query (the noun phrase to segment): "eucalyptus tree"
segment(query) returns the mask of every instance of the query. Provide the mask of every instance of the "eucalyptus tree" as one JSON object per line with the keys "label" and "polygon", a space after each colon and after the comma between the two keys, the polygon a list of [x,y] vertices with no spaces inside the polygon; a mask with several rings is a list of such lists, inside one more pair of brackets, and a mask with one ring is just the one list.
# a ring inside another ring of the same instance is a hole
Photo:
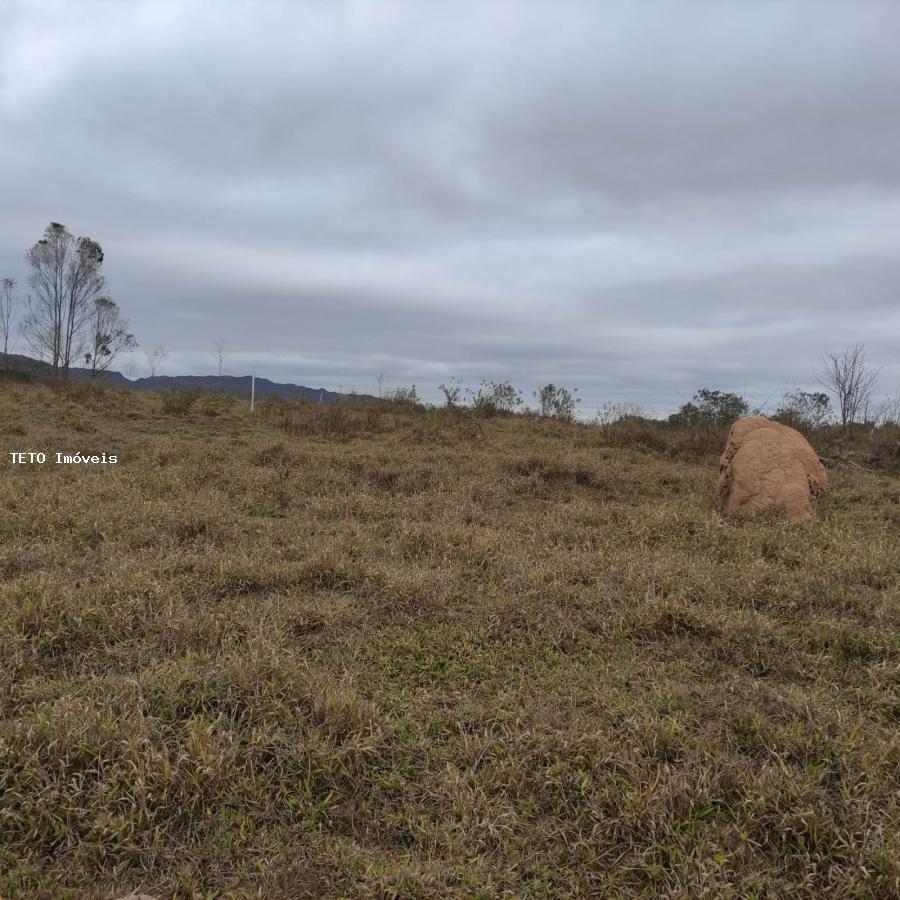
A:
{"label": "eucalyptus tree", "polygon": [[31,270],[29,280],[31,290],[23,330],[29,346],[40,357],[50,362],[56,374],[66,375],[73,362],[83,354],[91,319],[95,312],[95,301],[105,293],[106,282],[102,272],[104,255],[100,244],[88,237],[76,237],[61,223],[51,223],[45,230],[43,236],[25,255]]}
{"label": "eucalyptus tree", "polygon": [[109,297],[97,297],[94,303],[94,309],[90,322],[88,350],[84,354],[85,363],[91,370],[92,377],[108,369],[119,355],[134,349],[138,346],[135,336],[128,331],[129,323],[121,314],[118,305]]}
{"label": "eucalyptus tree", "polygon": [[16,280],[7,277],[0,280],[0,337],[3,343],[4,369],[8,364],[9,342],[15,318],[17,302],[16,291]]}

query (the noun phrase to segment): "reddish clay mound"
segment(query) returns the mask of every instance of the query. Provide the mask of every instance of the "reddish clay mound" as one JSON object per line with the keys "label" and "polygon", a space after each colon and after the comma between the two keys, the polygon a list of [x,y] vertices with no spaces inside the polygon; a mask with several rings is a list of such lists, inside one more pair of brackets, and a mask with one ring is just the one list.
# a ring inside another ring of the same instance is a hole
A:
{"label": "reddish clay mound", "polygon": [[721,457],[717,496],[720,513],[729,517],[772,511],[781,512],[789,523],[798,523],[814,517],[819,496],[827,489],[827,472],[808,441],[794,429],[771,421],[762,415],[737,420],[730,430],[725,450]]}

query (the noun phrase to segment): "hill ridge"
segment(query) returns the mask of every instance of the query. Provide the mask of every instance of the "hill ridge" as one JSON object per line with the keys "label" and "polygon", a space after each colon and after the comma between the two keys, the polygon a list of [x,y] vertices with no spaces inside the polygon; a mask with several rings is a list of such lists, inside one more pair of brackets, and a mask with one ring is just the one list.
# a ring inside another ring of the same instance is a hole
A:
{"label": "hill ridge", "polygon": [[[79,380],[93,379],[106,383],[138,390],[195,390],[231,394],[250,397],[252,375],[159,375],[130,379],[119,371],[111,370],[93,375],[88,368],[72,367],[69,371],[70,377]],[[287,399],[303,399],[330,404],[344,402],[350,399],[357,401],[373,401],[377,399],[373,395],[336,392],[324,388],[278,382],[256,375],[255,397],[278,396]],[[52,365],[25,355],[0,353],[0,363],[9,368],[41,377],[52,375]]]}

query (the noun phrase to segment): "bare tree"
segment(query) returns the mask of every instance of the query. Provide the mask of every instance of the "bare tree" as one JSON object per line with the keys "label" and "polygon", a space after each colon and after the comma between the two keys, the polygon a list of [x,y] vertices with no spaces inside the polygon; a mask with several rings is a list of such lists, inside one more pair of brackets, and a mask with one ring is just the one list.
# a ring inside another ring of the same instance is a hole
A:
{"label": "bare tree", "polygon": [[218,374],[220,378],[223,373],[223,368],[226,357],[226,351],[227,347],[226,343],[223,339],[219,339],[214,342],[214,347],[216,351],[218,360]]}
{"label": "bare tree", "polygon": [[17,298],[15,293],[16,281],[10,278],[4,278],[0,283],[0,336],[3,342],[4,369],[8,368],[9,339],[12,329],[17,303]]}
{"label": "bare tree", "polygon": [[118,356],[123,352],[129,351],[137,347],[137,342],[132,334],[128,332],[128,320],[122,317],[117,304],[107,297],[99,297],[95,300],[89,335],[89,349],[85,354],[85,362],[91,369],[91,378],[95,377],[99,373],[107,370]]}
{"label": "bare tree", "polygon": [[900,391],[897,394],[884,400],[878,411],[878,420],[882,425],[896,424],[900,424]]}
{"label": "bare tree", "polygon": [[94,302],[105,290],[105,280],[101,271],[104,257],[100,245],[91,238],[73,236],[63,224],[51,223],[40,240],[27,252],[26,258],[31,268],[30,283],[32,290],[23,329],[30,347],[42,358],[49,359],[55,373],[67,374],[72,362],[81,355],[84,343],[83,338],[94,310]]}
{"label": "bare tree", "polygon": [[162,345],[158,345],[146,352],[147,363],[150,370],[150,377],[156,376],[162,363],[169,355],[169,351]]}
{"label": "bare tree", "polygon": [[814,373],[818,382],[836,397],[842,426],[846,428],[862,419],[867,420],[880,370],[870,368],[866,362],[864,345],[855,344],[853,348],[845,350],[842,354],[827,353],[823,355],[823,369]]}

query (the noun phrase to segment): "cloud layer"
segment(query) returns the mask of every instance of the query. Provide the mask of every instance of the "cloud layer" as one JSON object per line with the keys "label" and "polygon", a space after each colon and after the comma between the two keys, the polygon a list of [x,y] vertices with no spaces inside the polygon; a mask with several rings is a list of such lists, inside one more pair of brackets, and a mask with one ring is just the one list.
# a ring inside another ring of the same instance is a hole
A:
{"label": "cloud layer", "polygon": [[103,243],[111,287],[143,345],[171,347],[170,371],[210,371],[217,337],[231,346],[229,369],[336,388],[373,390],[380,371],[389,385],[415,382],[429,398],[447,377],[510,379],[528,392],[549,379],[580,387],[588,412],[607,399],[632,399],[664,412],[702,385],[738,390],[762,404],[792,384],[808,385],[821,352],[865,341],[886,391],[900,389],[900,58],[896,52],[900,7],[892,0],[678,0],[633,2],[266,2],[5,2],[0,13],[0,272],[25,280],[23,253],[52,219]]}

